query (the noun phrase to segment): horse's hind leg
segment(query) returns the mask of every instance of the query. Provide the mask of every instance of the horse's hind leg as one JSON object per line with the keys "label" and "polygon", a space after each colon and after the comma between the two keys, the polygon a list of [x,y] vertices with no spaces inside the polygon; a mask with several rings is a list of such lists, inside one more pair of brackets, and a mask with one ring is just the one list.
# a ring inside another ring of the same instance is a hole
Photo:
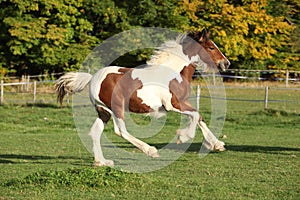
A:
{"label": "horse's hind leg", "polygon": [[94,166],[114,166],[114,164],[112,160],[106,160],[103,155],[103,153],[101,147],[100,140],[102,133],[104,129],[104,125],[103,121],[99,118],[97,118],[94,123],[90,130],[90,131],[89,135],[91,136],[93,143],[94,161]]}
{"label": "horse's hind leg", "polygon": [[[111,117],[111,112],[108,112],[107,110],[100,106],[99,106],[95,108],[97,109],[96,110],[100,119],[106,124],[109,120]],[[116,123],[114,118],[113,117],[114,131],[117,135],[121,136],[120,130],[119,129]]]}
{"label": "horse's hind leg", "polygon": [[124,120],[113,115],[113,116],[115,123],[118,127],[120,131],[121,136],[126,140],[130,142],[132,144],[138,148],[147,155],[151,157],[159,157],[159,155],[157,150],[155,147],[151,146],[144,142],[136,138],[130,134],[128,132],[126,128]]}

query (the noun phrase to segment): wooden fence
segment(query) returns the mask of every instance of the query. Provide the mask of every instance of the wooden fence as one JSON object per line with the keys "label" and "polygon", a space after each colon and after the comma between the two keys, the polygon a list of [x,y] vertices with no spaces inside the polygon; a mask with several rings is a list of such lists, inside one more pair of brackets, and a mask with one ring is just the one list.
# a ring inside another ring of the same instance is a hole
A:
{"label": "wooden fence", "polygon": [[[227,72],[222,72],[217,74],[207,75],[205,76],[213,76],[213,80],[216,77],[222,77],[225,81],[228,80],[233,80],[238,81],[236,80],[247,81],[279,81],[284,82],[286,87],[289,87],[289,83],[292,82],[296,82],[300,83],[300,71],[286,70],[249,70],[233,69],[229,69],[225,71]],[[204,76],[202,75],[197,73],[193,75],[195,76],[194,77]]]}
{"label": "wooden fence", "polygon": [[[41,81],[23,82],[5,83],[2,79],[0,82],[0,105],[2,105],[5,103],[14,103],[18,101],[22,103],[34,103],[32,104],[39,103],[52,103],[56,102],[55,99],[55,92],[53,88],[49,89],[52,91],[44,92],[38,92],[38,85],[45,84],[49,84],[49,82],[52,86],[54,81]],[[48,97],[46,97],[47,101],[38,101],[38,98],[46,94],[49,96],[52,96],[51,100],[48,100]],[[17,92],[12,92],[8,90],[4,89],[7,87],[13,87],[15,86],[19,88]],[[23,100],[18,98],[20,94],[27,94],[27,98]],[[6,101],[6,96],[12,96],[10,97],[14,99],[11,101]],[[68,105],[70,101],[68,93],[66,96],[67,102]]]}
{"label": "wooden fence", "polygon": [[37,81],[31,82],[26,82],[10,83],[4,83],[3,79],[2,81],[1,79],[0,88],[0,104],[1,106],[4,102],[4,87],[7,86],[24,86],[25,90],[28,92],[29,85],[33,84],[33,99],[32,99],[34,103],[36,102],[37,88]]}
{"label": "wooden fence", "polygon": [[[53,81],[41,81],[25,82],[9,83],[5,83],[1,79],[0,86],[0,105],[3,105],[5,103],[15,103],[15,100],[18,99],[17,95],[24,93],[28,94],[29,99],[21,100],[20,99],[21,103],[56,103],[56,96],[54,90],[51,90],[51,92],[45,93],[38,92],[38,85],[42,84],[49,83],[53,86]],[[272,99],[270,100],[269,95],[270,97],[269,91],[270,87],[268,86],[262,88],[256,88],[250,87],[247,89],[255,90],[260,90],[264,89],[264,97],[261,97],[261,99],[245,99],[237,97],[235,98],[227,98],[221,99],[227,101],[239,101],[260,102],[264,102],[264,109],[268,108],[270,102],[300,104],[300,99],[296,99],[292,101],[288,100],[280,99]],[[201,85],[197,85],[194,89],[195,93],[193,98],[196,98],[196,106],[198,110],[199,107],[200,98],[215,98],[213,97],[201,95],[201,88],[206,86],[199,87]],[[20,92],[15,92],[11,95],[10,95],[13,101],[6,101],[5,95],[13,92],[5,91],[5,87],[10,87],[12,86],[18,86],[22,88]],[[300,88],[280,88],[276,87],[271,90],[285,90],[288,95],[294,92],[300,92]],[[41,102],[37,101],[39,96],[45,95],[46,94],[51,95],[51,100],[47,99],[47,101]],[[246,89],[248,87],[230,86],[225,86],[225,89],[233,88],[238,89]],[[66,103],[70,105],[70,98],[68,94],[66,97]]]}

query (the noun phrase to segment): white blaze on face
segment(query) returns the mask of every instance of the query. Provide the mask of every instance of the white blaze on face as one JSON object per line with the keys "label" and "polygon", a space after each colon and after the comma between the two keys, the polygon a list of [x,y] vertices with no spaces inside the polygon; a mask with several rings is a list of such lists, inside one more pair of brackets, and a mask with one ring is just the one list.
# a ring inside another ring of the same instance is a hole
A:
{"label": "white blaze on face", "polygon": [[[211,41],[216,49],[220,52],[224,59],[226,59],[226,60],[228,64],[229,67],[230,63],[230,62],[225,56],[219,49],[217,45],[212,41]],[[227,70],[225,68],[225,66],[223,70]]]}

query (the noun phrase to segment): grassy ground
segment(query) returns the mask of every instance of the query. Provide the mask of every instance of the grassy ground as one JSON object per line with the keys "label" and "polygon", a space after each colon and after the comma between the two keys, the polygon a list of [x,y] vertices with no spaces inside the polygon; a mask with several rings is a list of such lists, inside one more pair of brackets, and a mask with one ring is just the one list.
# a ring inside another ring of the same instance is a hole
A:
{"label": "grassy ground", "polygon": [[[72,115],[72,109],[66,107],[61,109],[51,105],[4,106],[0,107],[0,199],[116,199],[300,199],[300,175],[299,171],[300,161],[300,107],[272,103],[269,110],[263,110],[263,102],[249,102],[227,101],[227,115],[222,134],[226,134],[227,139],[223,139],[226,143],[227,151],[222,153],[211,153],[200,160],[198,154],[202,139],[200,131],[187,151],[176,161],[164,168],[153,172],[137,174],[109,168],[96,168],[90,167],[93,159],[83,146],[77,134]],[[158,136],[144,140],[159,147],[163,142],[168,142],[173,133],[176,126],[178,115],[171,115],[166,126]],[[201,112],[209,124],[210,118],[210,99],[202,98],[200,106]],[[249,90],[227,90],[227,96],[254,97]],[[122,141],[117,136],[113,136],[112,124],[110,122],[104,134],[118,141]],[[130,144],[124,142],[121,147],[130,151],[136,151]],[[204,88],[200,94],[204,96],[208,93]],[[278,98],[285,98],[287,94],[278,94]]]}

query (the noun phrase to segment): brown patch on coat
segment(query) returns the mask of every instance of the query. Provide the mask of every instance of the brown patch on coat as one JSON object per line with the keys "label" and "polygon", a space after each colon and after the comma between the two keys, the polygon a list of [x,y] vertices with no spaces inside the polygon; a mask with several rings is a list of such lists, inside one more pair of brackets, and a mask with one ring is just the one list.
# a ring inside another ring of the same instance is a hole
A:
{"label": "brown patch on coat", "polygon": [[96,110],[100,119],[105,123],[107,123],[109,120],[111,116],[111,114],[103,108],[101,107],[96,107]]}
{"label": "brown patch on coat", "polygon": [[132,79],[132,69],[128,68],[121,68],[117,71],[120,73],[112,73],[108,74],[101,84],[99,93],[99,97],[102,102],[112,110],[115,115],[119,118],[124,119],[124,111],[127,110],[137,113],[147,113],[153,110],[149,106],[143,103],[142,99],[137,96],[137,90],[142,88],[142,82],[138,79]]}
{"label": "brown patch on coat", "polygon": [[169,90],[172,95],[171,102],[174,108],[175,108],[181,111],[195,111],[195,109],[193,108],[188,100],[188,98],[190,94],[190,85],[192,78],[193,75],[195,71],[195,67],[191,64],[188,64],[190,65],[184,67],[180,73],[181,76],[183,80],[180,82],[176,79],[171,80],[169,84]]}

